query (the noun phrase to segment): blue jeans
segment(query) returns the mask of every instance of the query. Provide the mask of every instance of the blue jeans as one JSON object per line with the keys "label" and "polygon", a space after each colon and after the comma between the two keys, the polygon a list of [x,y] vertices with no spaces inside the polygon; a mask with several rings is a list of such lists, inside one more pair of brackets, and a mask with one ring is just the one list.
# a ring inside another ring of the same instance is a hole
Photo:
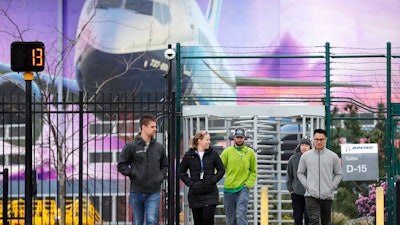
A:
{"label": "blue jeans", "polygon": [[249,199],[249,190],[246,186],[245,188],[238,192],[234,193],[224,192],[224,208],[226,216],[226,225],[247,225],[248,223],[247,218],[247,214]]}
{"label": "blue jeans", "polygon": [[132,208],[133,215],[134,225],[143,225],[144,223],[144,216],[146,216],[146,225],[158,225],[159,223],[159,214],[160,198],[160,194],[159,192],[150,194],[145,194],[141,193],[131,192],[130,195],[130,201]]}

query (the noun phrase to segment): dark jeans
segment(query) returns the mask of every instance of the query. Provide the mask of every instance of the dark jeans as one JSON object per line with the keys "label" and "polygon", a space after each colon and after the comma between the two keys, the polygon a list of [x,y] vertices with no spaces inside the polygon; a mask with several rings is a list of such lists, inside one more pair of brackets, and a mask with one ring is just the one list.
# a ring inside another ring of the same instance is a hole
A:
{"label": "dark jeans", "polygon": [[304,225],[309,225],[309,220],[306,208],[305,197],[301,195],[298,195],[294,193],[291,194],[293,212],[293,216],[295,224],[296,225],[303,225],[303,218],[304,220]]}
{"label": "dark jeans", "polygon": [[332,200],[323,200],[310,197],[306,196],[306,206],[309,217],[310,223],[310,225],[330,225],[331,223],[331,212]]}
{"label": "dark jeans", "polygon": [[192,208],[193,217],[194,223],[194,225],[214,225],[214,218],[216,207],[216,205],[209,205],[209,206],[198,208]]}

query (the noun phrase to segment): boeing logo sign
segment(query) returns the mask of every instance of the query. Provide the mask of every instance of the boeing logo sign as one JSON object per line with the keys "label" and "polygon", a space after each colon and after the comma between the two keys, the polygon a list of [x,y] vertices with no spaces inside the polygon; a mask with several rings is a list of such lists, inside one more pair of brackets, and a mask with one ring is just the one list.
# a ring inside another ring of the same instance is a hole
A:
{"label": "boeing logo sign", "polygon": [[[343,149],[343,146],[345,147],[345,153],[373,153],[377,152],[377,145],[375,144],[344,144],[343,143],[342,148]],[[342,151],[342,155],[343,154],[343,150]]]}
{"label": "boeing logo sign", "polygon": [[379,176],[378,150],[378,144],[342,144],[341,147],[342,164],[343,176],[343,180],[348,181],[378,180]]}

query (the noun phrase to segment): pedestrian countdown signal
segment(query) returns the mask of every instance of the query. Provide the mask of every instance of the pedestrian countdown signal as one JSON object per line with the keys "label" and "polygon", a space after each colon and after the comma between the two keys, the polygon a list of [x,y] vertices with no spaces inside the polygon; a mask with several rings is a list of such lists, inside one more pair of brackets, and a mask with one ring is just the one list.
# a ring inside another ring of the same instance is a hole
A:
{"label": "pedestrian countdown signal", "polygon": [[38,72],[44,70],[45,58],[45,50],[43,42],[13,42],[11,45],[11,70],[17,72],[23,72],[27,71]]}

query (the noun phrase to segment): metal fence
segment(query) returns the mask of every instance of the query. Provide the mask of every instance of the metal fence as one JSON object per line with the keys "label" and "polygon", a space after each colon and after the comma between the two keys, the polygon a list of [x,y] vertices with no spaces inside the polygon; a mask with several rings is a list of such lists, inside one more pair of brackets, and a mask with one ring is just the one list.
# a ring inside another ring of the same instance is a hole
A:
{"label": "metal fence", "polygon": [[[327,132],[348,120],[361,118],[335,118],[330,115],[336,106],[341,107],[348,103],[358,106],[363,113],[372,113],[372,118],[366,129],[373,129],[380,110],[374,107],[379,102],[387,103],[383,107],[383,113],[390,121],[379,116],[380,120],[390,122],[385,128],[386,137],[390,136],[392,127],[397,126],[397,119],[400,114],[399,104],[391,101],[398,101],[398,86],[393,81],[393,92],[390,88],[392,80],[399,72],[390,68],[397,66],[399,56],[398,47],[392,48],[389,42],[385,48],[356,49],[339,47],[333,48],[327,45],[305,50],[291,47],[268,48],[259,56],[248,56],[238,55],[224,56],[214,51],[196,47],[177,45],[176,76],[177,103],[184,105],[223,105],[235,107],[239,105],[262,105],[266,108],[274,105],[307,103],[325,107]],[[58,210],[63,202],[71,215],[77,215],[76,201],[81,195],[86,200],[86,219],[99,217],[104,223],[130,223],[132,219],[128,202],[128,192],[129,182],[117,172],[116,166],[119,151],[138,131],[138,118],[145,113],[158,117],[158,130],[157,139],[167,147],[170,140],[183,141],[184,147],[188,137],[169,139],[174,132],[167,131],[172,125],[168,119],[174,111],[173,102],[164,101],[166,96],[154,94],[137,97],[119,94],[103,94],[95,96],[63,96],[51,95],[45,99],[33,97],[32,108],[32,145],[36,193],[33,199],[35,223],[40,224],[58,219]],[[0,93],[0,170],[9,169],[9,214],[16,218],[22,218],[24,214],[23,204],[25,187],[26,133],[26,116],[24,91],[5,90],[11,95]],[[393,165],[398,163],[395,153],[395,138],[386,138],[381,149],[385,151],[385,174],[389,184],[387,199],[387,209],[393,209],[393,186],[398,170]],[[286,163],[278,155],[265,155],[267,165],[260,165],[260,168]],[[162,223],[167,220],[166,194],[168,185],[164,183],[163,190]],[[184,135],[189,135],[201,128],[199,123],[188,131],[183,130]],[[242,74],[251,75],[252,79],[239,76]],[[272,174],[259,174],[268,178]],[[273,196],[279,199],[281,192]],[[282,83],[286,78],[293,80]],[[395,210],[388,210],[393,216]],[[279,144],[271,148],[279,149]],[[46,215],[40,216],[39,210]],[[244,52],[253,52],[246,48]],[[221,133],[230,133],[227,129]],[[278,217],[280,208],[276,208]],[[301,78],[306,81],[298,83]]]}
{"label": "metal fence", "polygon": [[[33,97],[32,108],[33,127],[32,140],[33,189],[32,208],[33,224],[53,224],[60,219],[60,206],[65,203],[66,224],[75,224],[78,219],[79,199],[83,199],[82,224],[104,223],[109,224],[131,224],[132,216],[129,201],[129,180],[117,172],[118,154],[126,142],[131,141],[139,131],[139,117],[144,114],[156,116],[158,128],[156,139],[167,146],[166,136],[171,104],[160,95],[151,94],[137,98],[127,95],[115,94],[96,96],[90,99],[81,92],[81,96],[70,96],[62,102],[44,100]],[[24,208],[25,194],[25,140],[25,122],[26,114],[23,97],[19,96],[8,96],[2,95],[0,101],[0,171],[8,171],[8,183],[3,178],[3,194],[7,194],[7,186],[9,201],[3,196],[3,207],[3,215],[11,215],[10,224],[21,222],[27,209]],[[161,222],[165,223],[167,217],[166,194],[167,183],[162,184]],[[154,99],[163,99],[158,101]]]}
{"label": "metal fence", "polygon": [[0,174],[2,176],[1,179],[0,188],[2,200],[1,201],[0,213],[1,219],[0,223],[5,224],[7,224],[8,218],[8,214],[5,212],[7,212],[8,204],[5,203],[8,203],[8,169],[4,169]]}

